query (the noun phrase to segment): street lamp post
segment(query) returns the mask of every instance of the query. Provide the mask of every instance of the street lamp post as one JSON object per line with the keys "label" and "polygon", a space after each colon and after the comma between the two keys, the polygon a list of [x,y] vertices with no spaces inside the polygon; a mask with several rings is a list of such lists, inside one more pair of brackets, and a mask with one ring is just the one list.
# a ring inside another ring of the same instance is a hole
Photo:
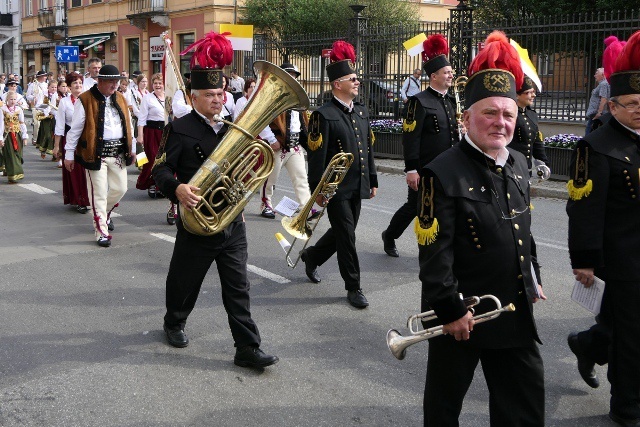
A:
{"label": "street lamp post", "polygon": [[355,48],[357,56],[356,59],[356,70],[360,76],[362,74],[364,59],[364,55],[361,43],[361,35],[367,28],[367,19],[362,15],[362,11],[368,6],[355,4],[349,6],[356,15],[350,19],[350,38]]}

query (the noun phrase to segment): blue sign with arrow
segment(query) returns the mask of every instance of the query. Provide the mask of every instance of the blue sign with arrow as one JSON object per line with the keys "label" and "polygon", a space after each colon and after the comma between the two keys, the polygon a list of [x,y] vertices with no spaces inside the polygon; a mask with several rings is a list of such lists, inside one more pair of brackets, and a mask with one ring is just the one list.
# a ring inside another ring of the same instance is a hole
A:
{"label": "blue sign with arrow", "polygon": [[56,61],[59,62],[64,63],[79,62],[79,46],[55,46],[55,53]]}

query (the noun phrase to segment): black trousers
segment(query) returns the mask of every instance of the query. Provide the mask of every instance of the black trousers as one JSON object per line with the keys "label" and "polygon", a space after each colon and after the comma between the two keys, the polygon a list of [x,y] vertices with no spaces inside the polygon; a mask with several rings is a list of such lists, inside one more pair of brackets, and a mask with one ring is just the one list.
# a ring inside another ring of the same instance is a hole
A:
{"label": "black trousers", "polygon": [[328,204],[326,210],[331,226],[315,245],[307,248],[307,256],[315,265],[322,265],[336,253],[341,276],[345,283],[346,291],[360,289],[360,270],[358,256],[356,250],[356,239],[355,232],[361,209],[361,198],[356,198],[342,200],[332,199]]}
{"label": "black trousers", "polygon": [[195,306],[203,281],[213,261],[215,260],[220,278],[223,304],[227,313],[229,325],[236,347],[261,344],[257,326],[251,318],[249,293],[250,285],[247,276],[247,248],[246,231],[244,222],[233,222],[223,232],[209,237],[190,234],[179,223],[174,249],[166,282],[166,314],[164,318],[165,324],[169,329],[184,329],[187,318]]}
{"label": "black trousers", "polygon": [[408,187],[408,193],[407,202],[400,207],[393,216],[386,230],[386,239],[398,239],[415,218],[416,218],[418,209],[418,192]]}
{"label": "black trousers", "polygon": [[495,427],[544,427],[544,387],[543,364],[537,345],[533,342],[530,347],[499,349],[481,349],[456,340],[449,335],[430,340],[426,381],[424,397],[424,425],[431,427],[457,427],[464,397],[473,379],[475,369],[480,360],[489,392],[490,426]]}
{"label": "black trousers", "polygon": [[630,419],[640,418],[640,314],[638,308],[640,304],[640,282],[618,281],[608,280],[606,286],[610,297],[612,325],[612,337],[609,356],[608,379],[611,385],[611,392],[610,409],[618,415]]}
{"label": "black trousers", "polygon": [[581,348],[591,360],[600,365],[608,364],[609,360],[609,355],[612,336],[612,329],[613,315],[610,302],[611,297],[610,292],[611,288],[606,286],[602,301],[600,314],[596,316],[596,324],[587,330],[578,333],[578,340]]}

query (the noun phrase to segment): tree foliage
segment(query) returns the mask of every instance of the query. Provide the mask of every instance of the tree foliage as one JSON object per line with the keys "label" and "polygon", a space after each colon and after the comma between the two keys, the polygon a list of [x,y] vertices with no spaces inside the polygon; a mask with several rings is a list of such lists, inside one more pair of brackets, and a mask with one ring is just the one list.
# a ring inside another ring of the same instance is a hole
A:
{"label": "tree foliage", "polygon": [[[353,0],[246,0],[243,15],[243,23],[255,25],[256,30],[267,35],[274,40],[295,40],[296,35],[315,33],[334,33],[348,34],[350,19],[355,17],[354,12],[348,6],[354,4]],[[389,0],[361,0],[356,3],[367,6],[362,13],[369,27],[384,25],[413,24],[418,22],[419,16],[416,3],[407,1]],[[287,44],[280,47],[284,55],[297,48]]]}

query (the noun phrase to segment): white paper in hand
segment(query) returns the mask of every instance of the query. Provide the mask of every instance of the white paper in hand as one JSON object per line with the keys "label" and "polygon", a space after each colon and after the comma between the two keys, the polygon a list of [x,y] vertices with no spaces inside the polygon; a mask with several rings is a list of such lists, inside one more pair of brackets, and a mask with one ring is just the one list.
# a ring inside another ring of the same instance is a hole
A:
{"label": "white paper in hand", "polygon": [[572,292],[571,299],[589,311],[596,315],[599,314],[604,290],[606,283],[599,278],[594,276],[594,283],[590,288],[585,288],[580,282],[576,280]]}
{"label": "white paper in hand", "polygon": [[293,200],[285,196],[284,196],[274,209],[278,213],[284,216],[293,217],[300,204]]}

